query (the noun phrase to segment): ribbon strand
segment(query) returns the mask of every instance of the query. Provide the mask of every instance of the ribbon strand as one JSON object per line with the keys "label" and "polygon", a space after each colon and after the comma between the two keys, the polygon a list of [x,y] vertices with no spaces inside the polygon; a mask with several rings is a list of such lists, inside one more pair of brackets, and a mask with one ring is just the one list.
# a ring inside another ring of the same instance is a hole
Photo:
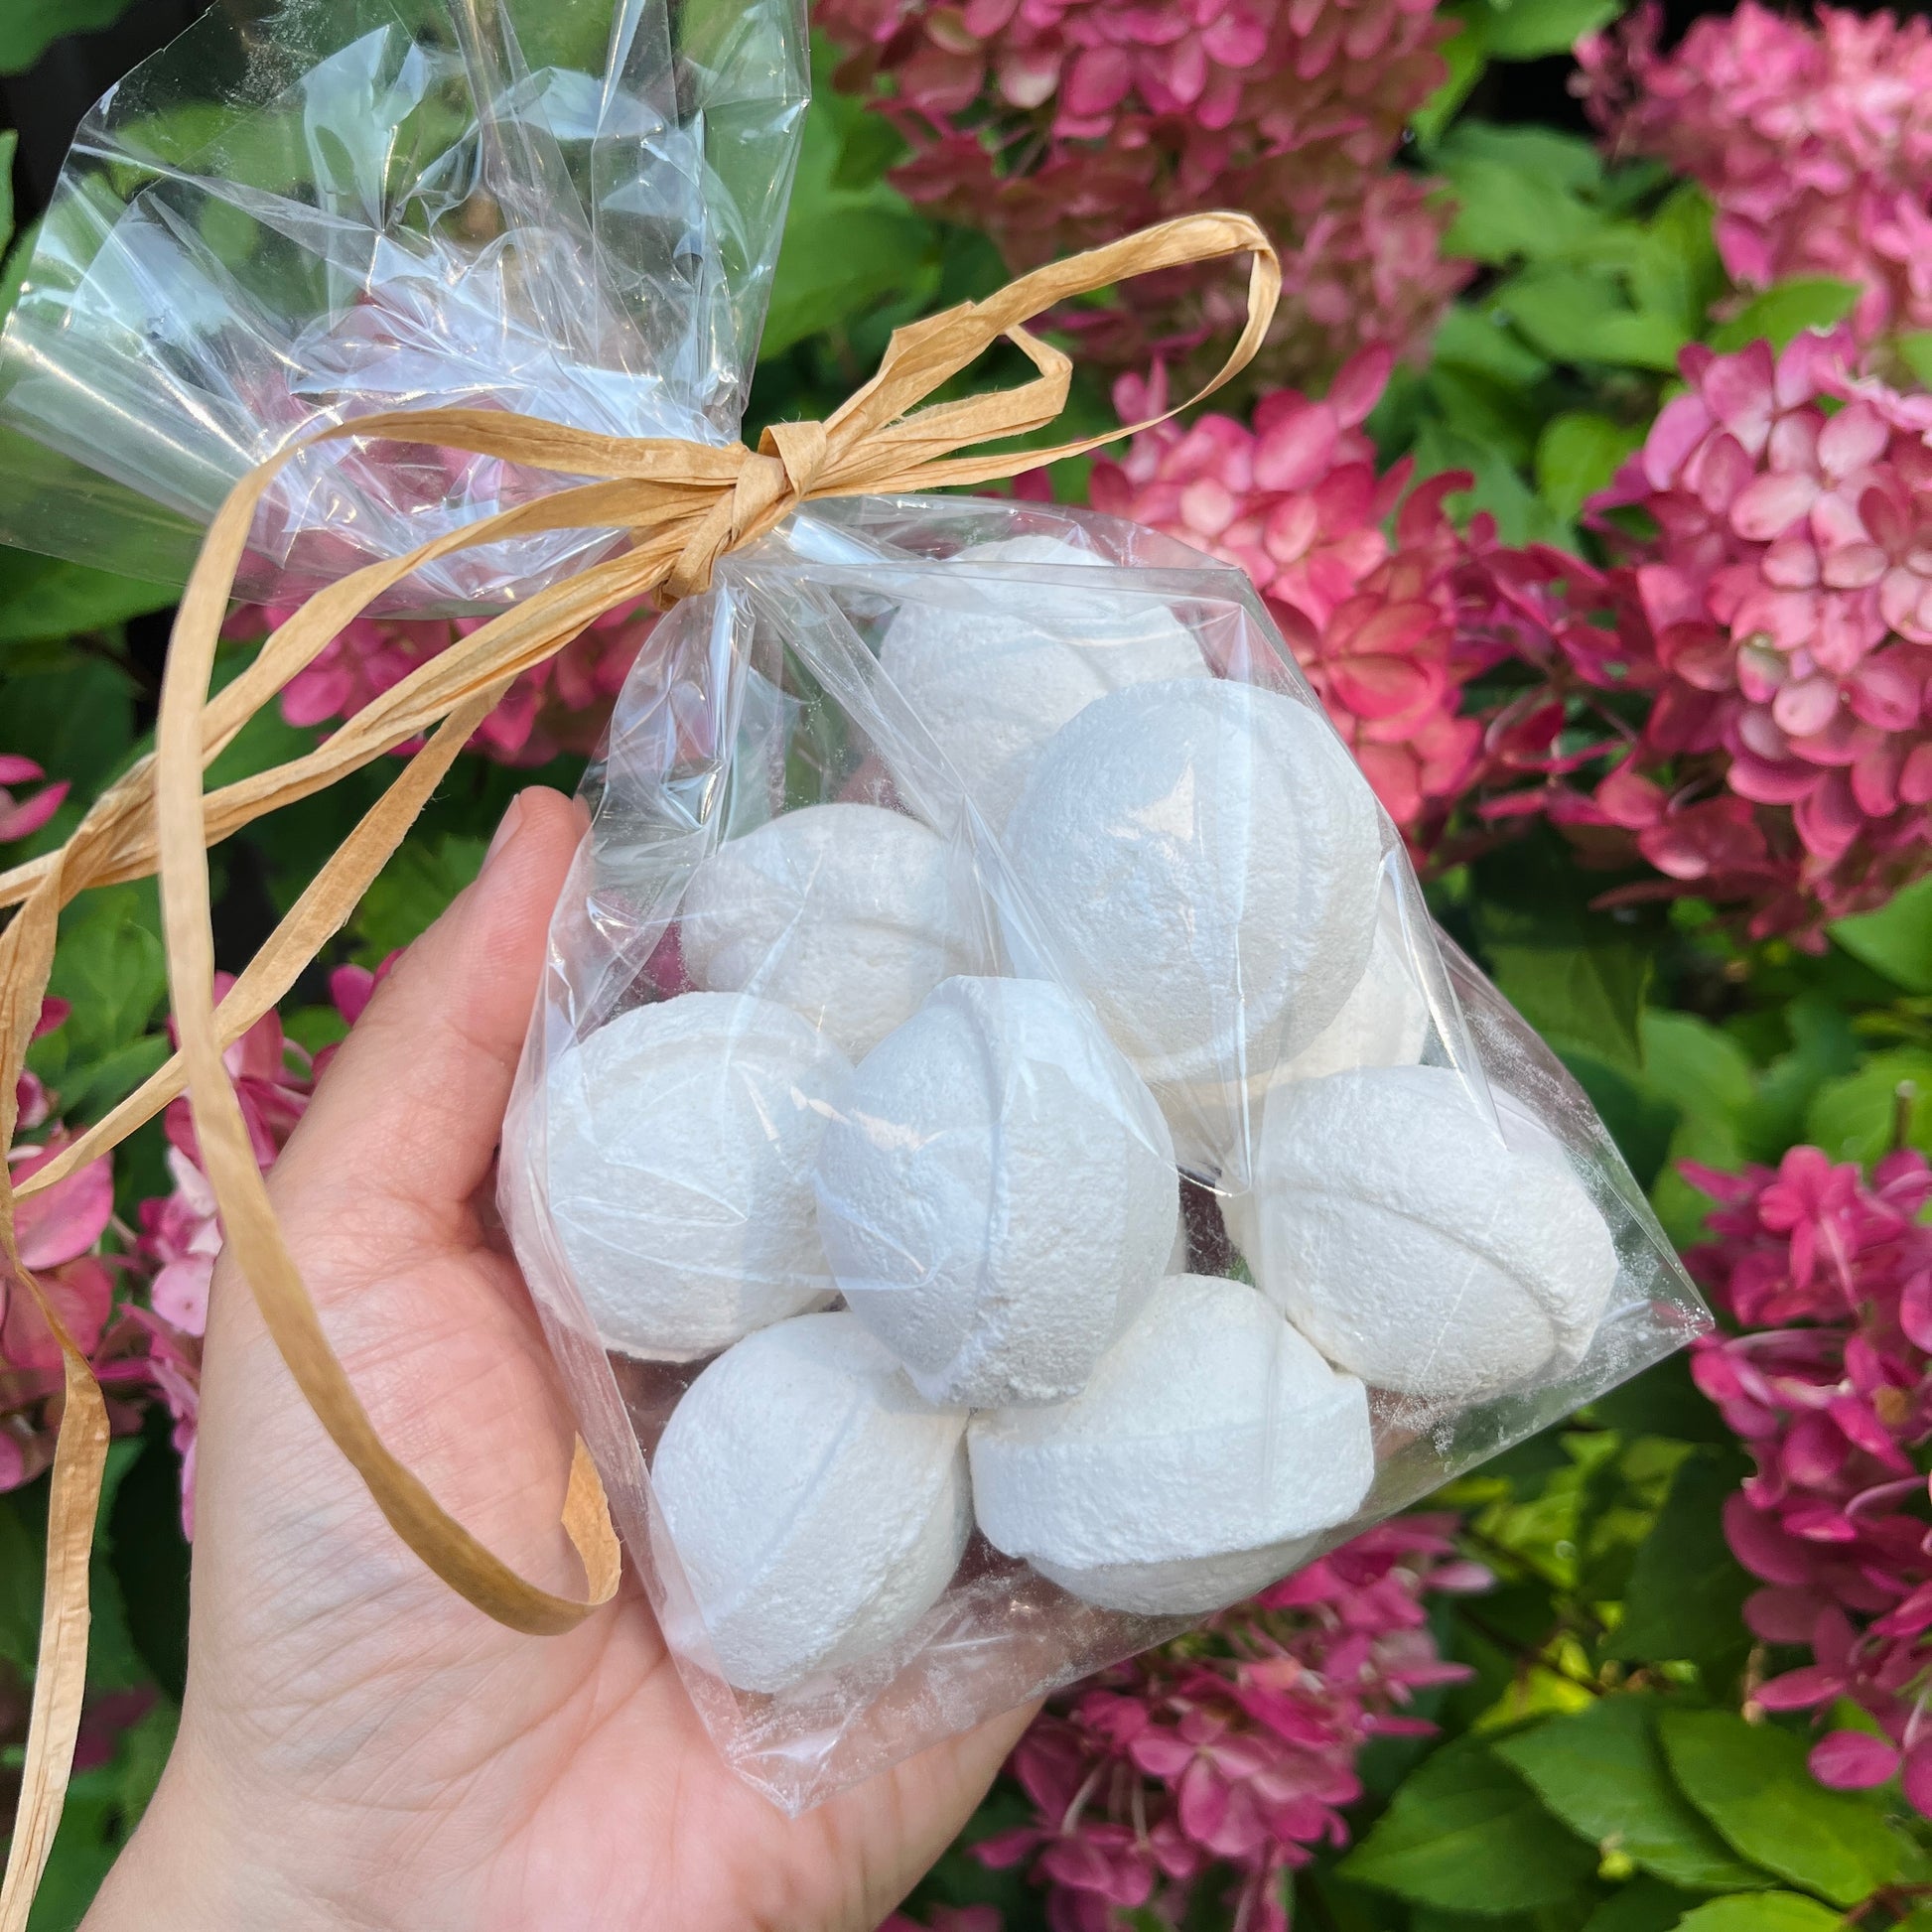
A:
{"label": "ribbon strand", "polygon": [[[0,938],[0,1147],[12,1141],[17,1080],[48,981],[61,909],[87,887],[160,874],[172,1005],[181,1050],[131,1098],[16,1189],[0,1167],[0,1261],[32,1298],[62,1347],[67,1381],[50,1505],[46,1608],[21,1802],[0,1898],[0,1932],[22,1932],[61,1813],[84,1688],[88,1556],[108,1434],[104,1404],[87,1362],[19,1256],[14,1204],[101,1155],[186,1090],[226,1239],[301,1392],[410,1549],[465,1598],[509,1627],[536,1634],[566,1631],[615,1595],[621,1562],[602,1488],[581,1439],[576,1446],[562,1520],[587,1575],[583,1598],[561,1597],[526,1581],[478,1542],[383,1446],[331,1347],[274,1215],[221,1052],[278,1000],[354,907],[462,747],[515,677],[549,659],[600,616],[644,594],[668,603],[707,589],[720,558],[757,541],[810,499],[973,485],[1096,449],[1191,408],[1244,368],[1263,342],[1280,293],[1280,263],[1261,229],[1248,215],[1215,211],[1170,221],[1020,277],[998,293],[897,330],[876,374],[823,422],[773,425],[756,450],[605,436],[506,412],[457,408],[390,412],[333,427],[265,462],[236,483],[207,532],[173,628],[154,752],[101,796],[61,851],[0,875],[0,906],[19,906]],[[491,456],[570,480],[555,491],[354,572],[310,597],[219,694],[208,695],[219,632],[257,508],[287,462],[315,442],[395,439]],[[506,539],[560,527],[612,531],[618,550],[480,625],[368,704],[313,753],[208,795],[204,774],[215,756],[353,619],[431,560]],[[1242,255],[1251,256],[1245,329],[1220,369],[1195,395],[1147,421],[1041,450],[985,450],[1053,423],[1067,402],[1071,359],[1026,327],[1054,306],[1137,275]],[[431,740],[328,863],[219,1005],[214,1002],[207,849],[261,815],[319,790],[427,732]],[[927,400],[1003,338],[1019,348],[1037,373],[1009,388],[935,404]]]}

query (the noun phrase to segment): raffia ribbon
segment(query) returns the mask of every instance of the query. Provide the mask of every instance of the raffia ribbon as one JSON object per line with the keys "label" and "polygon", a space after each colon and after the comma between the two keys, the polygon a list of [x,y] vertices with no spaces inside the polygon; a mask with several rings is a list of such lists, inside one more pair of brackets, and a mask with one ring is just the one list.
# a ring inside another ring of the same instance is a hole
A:
{"label": "raffia ribbon", "polygon": [[[877,374],[826,421],[767,428],[758,449],[606,437],[500,411],[434,409],[364,416],[309,440],[393,438],[487,455],[570,478],[593,478],[357,571],[311,597],[219,694],[208,696],[218,635],[257,507],[299,443],[237,483],[207,533],[173,628],[153,754],[102,795],[62,850],[0,875],[0,905],[20,907],[0,938],[0,1148],[16,1129],[16,1083],[49,977],[61,909],[83,889],[160,874],[172,1006],[181,1049],[140,1089],[14,1189],[0,1165],[0,1262],[35,1303],[63,1350],[66,1389],[50,1501],[45,1612],[20,1807],[0,1899],[0,1932],[22,1932],[61,1814],[85,1687],[88,1558],[109,1434],[101,1390],[48,1294],[23,1265],[14,1232],[14,1205],[109,1150],[186,1089],[226,1239],[297,1386],[400,1536],[440,1579],[495,1620],[533,1635],[566,1631],[616,1594],[621,1559],[603,1491],[582,1441],[577,1442],[562,1520],[586,1570],[587,1594],[564,1598],[531,1585],[476,1540],[383,1446],[333,1351],[278,1225],[221,1053],[277,1003],[353,909],[473,732],[516,677],[551,657],[605,612],[646,594],[666,603],[707,588],[718,558],[762,536],[811,498],[917,491],[996,480],[1129,436],[1202,400],[1247,365],[1264,339],[1280,292],[1280,265],[1262,230],[1246,215],[1216,211],[1171,221],[1019,278],[999,293],[897,330]],[[202,774],[244,725],[376,598],[435,558],[559,527],[622,530],[623,548],[487,621],[372,701],[314,752],[207,795]],[[1149,421],[1046,450],[954,455],[1046,426],[1065,406],[1071,361],[1024,326],[1052,307],[1135,275],[1250,254],[1246,326],[1219,372],[1193,397]],[[424,733],[433,734],[320,873],[216,1007],[207,849],[260,815],[314,793]],[[926,400],[1002,337],[1023,350],[1038,374],[1011,389],[933,404]]]}

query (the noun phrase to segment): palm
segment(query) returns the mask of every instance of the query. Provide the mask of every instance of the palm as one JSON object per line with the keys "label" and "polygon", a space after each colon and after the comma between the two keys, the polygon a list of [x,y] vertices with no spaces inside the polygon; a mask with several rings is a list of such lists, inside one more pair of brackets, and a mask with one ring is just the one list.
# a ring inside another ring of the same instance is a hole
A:
{"label": "palm", "polygon": [[[1018,1716],[925,1755],[793,1822],[735,1779],[704,1734],[635,1587],[569,1636],[539,1641],[504,1631],[453,1595],[404,1550],[295,1391],[240,1281],[218,1277],[206,1354],[190,1677],[180,1747],[142,1837],[165,1832],[196,1804],[244,1869],[272,1869],[293,1897],[359,1924],[478,1928],[869,1928],[956,1830],[1016,1733]],[[478,1207],[540,957],[543,922],[576,834],[563,800],[535,792],[485,879],[412,953],[345,1047],[274,1174],[285,1230],[346,1369],[386,1440],[458,1517],[524,1573],[558,1590],[581,1587],[557,1521],[572,1430],[519,1276]]]}

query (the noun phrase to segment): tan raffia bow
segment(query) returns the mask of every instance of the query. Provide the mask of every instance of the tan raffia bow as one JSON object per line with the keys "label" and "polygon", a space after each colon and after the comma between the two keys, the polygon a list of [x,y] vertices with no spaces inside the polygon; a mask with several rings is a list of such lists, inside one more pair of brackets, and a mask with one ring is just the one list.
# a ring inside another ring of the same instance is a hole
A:
{"label": "tan raffia bow", "polygon": [[[767,428],[757,452],[660,439],[615,439],[509,413],[452,408],[367,415],[309,440],[395,438],[496,457],[591,483],[577,483],[353,573],[310,598],[218,695],[208,696],[219,630],[257,507],[297,444],[237,483],[207,531],[174,625],[153,752],[101,797],[61,851],[0,875],[0,904],[20,907],[0,937],[0,1149],[16,1129],[16,1083],[51,970],[60,910],[83,889],[159,873],[173,1009],[181,1050],[134,1094],[14,1189],[0,1165],[0,1264],[31,1297],[63,1349],[66,1394],[52,1478],[44,1618],[20,1807],[0,1900],[0,1932],[22,1932],[62,1809],[84,1689],[89,1552],[108,1436],[104,1403],[85,1356],[19,1256],[14,1204],[96,1159],[186,1090],[226,1239],[298,1387],[404,1541],[447,1584],[497,1621],[534,1635],[564,1632],[616,1593],[621,1560],[602,1489],[580,1440],[562,1517],[587,1573],[588,1594],[572,1600],[535,1587],[474,1539],[382,1445],[332,1350],[278,1226],[221,1053],[279,1001],[360,899],[462,748],[514,678],[554,655],[603,613],[647,593],[666,603],[707,587],[718,558],[764,535],[804,500],[975,484],[1103,446],[1202,400],[1247,365],[1265,338],[1280,290],[1278,258],[1249,216],[1217,211],[1171,221],[1019,278],[999,293],[897,330],[876,376],[825,421]],[[202,774],[251,718],[376,598],[433,559],[508,538],[556,528],[621,529],[628,539],[616,553],[490,620],[371,702],[314,752],[207,795]],[[1054,306],[1136,275],[1245,254],[1252,256],[1245,329],[1214,380],[1162,417],[1056,448],[960,457],[953,453],[1041,429],[1065,406],[1071,362],[1024,326]],[[332,858],[216,1007],[207,849],[262,814],[312,794],[426,732],[431,737]],[[1039,373],[1016,388],[928,405],[925,400],[1002,337],[1019,346]]]}

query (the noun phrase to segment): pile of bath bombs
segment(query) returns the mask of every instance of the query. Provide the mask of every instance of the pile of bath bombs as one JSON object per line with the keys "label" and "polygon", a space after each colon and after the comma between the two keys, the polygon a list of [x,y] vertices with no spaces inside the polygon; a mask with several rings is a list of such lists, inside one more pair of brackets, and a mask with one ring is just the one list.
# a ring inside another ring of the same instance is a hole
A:
{"label": "pile of bath bombs", "polygon": [[[1534,1123],[1500,1138],[1456,1073],[1424,1063],[1432,1012],[1402,928],[1373,794],[1315,709],[1282,692],[1216,677],[1176,611],[1120,575],[1083,584],[1097,558],[1061,539],[1026,538],[967,551],[887,628],[877,666],[931,737],[904,760],[903,809],[841,801],[790,811],[714,849],[682,895],[677,938],[692,991],[620,1015],[551,1061],[542,1170],[555,1243],[606,1345],[630,1356],[703,1363],[673,1412],[650,1469],[675,1638],[742,1690],[773,1694],[846,1664],[895,1669],[943,1595],[975,1523],[989,1545],[1094,1605],[1151,1615],[1199,1614],[1260,1588],[1361,1511],[1376,1476],[1370,1390],[1460,1405],[1569,1372],[1588,1348],[1618,1267],[1608,1228],[1560,1144]],[[1214,1184],[1254,1284],[1190,1274],[1178,1206],[1181,1169]]]}

